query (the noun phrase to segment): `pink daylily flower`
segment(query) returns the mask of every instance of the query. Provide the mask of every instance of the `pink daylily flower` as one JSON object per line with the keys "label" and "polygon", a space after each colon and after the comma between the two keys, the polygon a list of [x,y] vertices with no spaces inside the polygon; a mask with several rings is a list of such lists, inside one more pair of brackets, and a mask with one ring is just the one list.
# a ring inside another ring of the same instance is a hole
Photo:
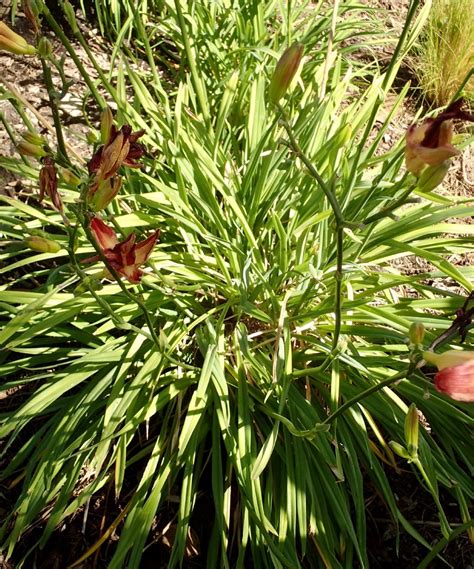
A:
{"label": "pink daylily flower", "polygon": [[[159,237],[160,232],[158,229],[146,239],[136,244],[136,237],[134,233],[130,234],[123,242],[119,242],[115,231],[110,227],[100,218],[96,216],[91,220],[90,227],[91,231],[96,241],[110,265],[120,274],[124,276],[132,283],[138,283],[143,272],[139,267],[145,263],[149,257],[153,248]],[[94,262],[100,260],[99,255],[83,260],[83,262]]]}
{"label": "pink daylily flower", "polygon": [[424,352],[423,356],[426,361],[435,365],[439,370],[435,377],[435,388],[440,392],[458,401],[467,402],[474,402],[474,351],[449,350],[441,354],[436,354],[432,352]]}
{"label": "pink daylily flower", "polygon": [[406,135],[406,143],[405,156],[407,169],[416,176],[419,176],[425,166],[437,165],[454,156],[460,154],[460,151],[452,145],[453,129],[453,120],[460,120],[474,122],[474,116],[462,110],[464,101],[462,98],[457,100],[450,105],[436,118],[429,118],[420,126],[413,125],[408,128]]}

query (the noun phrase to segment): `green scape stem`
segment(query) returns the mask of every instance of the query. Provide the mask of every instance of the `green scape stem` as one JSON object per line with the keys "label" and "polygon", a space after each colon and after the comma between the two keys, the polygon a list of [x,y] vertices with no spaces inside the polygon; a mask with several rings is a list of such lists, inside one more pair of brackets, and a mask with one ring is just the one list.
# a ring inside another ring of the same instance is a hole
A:
{"label": "green scape stem", "polygon": [[343,269],[343,260],[344,256],[343,245],[344,230],[345,224],[339,202],[332,188],[328,187],[311,161],[304,153],[294,136],[292,128],[281,105],[277,103],[277,107],[280,113],[281,122],[287,133],[289,140],[290,146],[295,154],[304,163],[310,174],[318,183],[329,202],[335,218],[336,228],[336,267],[335,278],[336,284],[335,288],[334,329],[331,352],[320,367],[324,369],[333,358],[336,350],[339,339],[342,322],[342,291]]}
{"label": "green scape stem", "polygon": [[449,542],[455,539],[460,535],[465,532],[474,527],[474,520],[471,520],[459,526],[454,530],[450,533],[449,537],[444,537],[439,540],[435,545],[433,545],[428,555],[424,558],[420,564],[418,564],[417,569],[427,569],[435,558],[446,546]]}
{"label": "green scape stem", "polygon": [[416,365],[412,361],[406,370],[402,371],[387,379],[382,381],[375,385],[365,390],[347,401],[321,423],[324,424],[331,424],[336,418],[344,413],[352,406],[373,393],[402,379],[404,379],[411,375],[416,368]]}
{"label": "green scape stem", "polygon": [[365,143],[369,137],[372,129],[380,106],[385,98],[385,92],[392,80],[392,73],[409,31],[412,21],[416,13],[421,0],[413,0],[409,8],[402,32],[401,33],[389,65],[386,71],[380,90],[384,94],[383,98],[379,97],[378,101],[374,105],[363,135],[357,147],[357,151],[353,160],[353,164],[351,172],[349,176],[350,184],[347,192],[352,192],[357,178],[356,173],[360,162],[360,158],[365,147]]}
{"label": "green scape stem", "polygon": [[304,164],[313,178],[315,178],[329,202],[335,216],[336,224],[343,226],[344,224],[343,216],[337,199],[331,190],[326,184],[308,157],[306,156],[296,140],[292,128],[287,119],[283,107],[277,103],[277,107],[281,116],[281,122],[287,133],[289,138],[290,145],[293,151],[300,159]]}
{"label": "green scape stem", "polygon": [[390,204],[377,213],[373,215],[368,217],[362,224],[366,226],[380,219],[388,216],[396,209],[406,203],[406,201],[412,193],[415,188],[416,188],[416,184],[414,184],[405,191],[401,197]]}
{"label": "green scape stem", "polygon": [[[57,35],[63,45],[68,52],[96,101],[102,110],[105,108],[106,104],[90,77],[90,75],[83,66],[74,49],[71,43],[62,29],[58,24],[48,8],[43,3],[41,10],[53,32]],[[108,83],[106,80],[106,86]]]}
{"label": "green scape stem", "polygon": [[71,164],[68,156],[63,133],[62,128],[57,101],[57,93],[53,83],[51,70],[47,61],[41,56],[41,62],[44,82],[47,89],[55,130],[57,142],[57,148],[59,156],[63,160],[69,165]]}

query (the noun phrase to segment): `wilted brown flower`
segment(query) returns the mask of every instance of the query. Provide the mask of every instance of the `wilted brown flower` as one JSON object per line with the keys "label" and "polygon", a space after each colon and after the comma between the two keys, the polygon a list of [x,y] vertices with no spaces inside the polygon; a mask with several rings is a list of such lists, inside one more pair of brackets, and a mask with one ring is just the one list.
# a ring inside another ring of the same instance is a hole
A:
{"label": "wilted brown flower", "polygon": [[48,156],[46,156],[43,161],[43,166],[40,171],[39,180],[39,190],[40,188],[39,202],[43,199],[45,194],[49,197],[55,209],[63,215],[63,206],[61,198],[58,191],[58,183],[56,167],[52,158]]}

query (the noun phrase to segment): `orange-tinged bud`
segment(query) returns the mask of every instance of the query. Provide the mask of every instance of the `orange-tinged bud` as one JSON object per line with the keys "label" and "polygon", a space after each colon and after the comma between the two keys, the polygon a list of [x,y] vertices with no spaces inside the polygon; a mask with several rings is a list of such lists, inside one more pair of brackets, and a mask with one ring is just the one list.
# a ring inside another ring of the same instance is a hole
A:
{"label": "orange-tinged bud", "polygon": [[25,241],[26,245],[33,250],[45,253],[49,252],[54,253],[58,252],[61,248],[61,245],[55,241],[37,235],[33,235],[28,237]]}
{"label": "orange-tinged bud", "polygon": [[88,201],[91,208],[95,213],[107,207],[119,192],[122,184],[122,178],[119,177],[109,178],[109,179],[100,181],[99,183],[94,185],[88,195]]}
{"label": "orange-tinged bud", "polygon": [[32,55],[36,54],[36,49],[32,45],[28,44],[24,38],[14,32],[4,23],[0,21],[0,50],[4,50],[17,55]]}
{"label": "orange-tinged bud", "polygon": [[269,97],[272,102],[276,103],[284,96],[297,72],[303,55],[304,49],[303,45],[299,43],[295,43],[285,51],[277,63],[271,81],[269,89]]}
{"label": "orange-tinged bud", "polygon": [[423,352],[423,357],[427,362],[435,365],[440,371],[446,368],[464,364],[471,362],[474,362],[474,351],[454,350],[449,350],[441,354],[436,354],[436,353],[427,351]]}
{"label": "orange-tinged bud", "polygon": [[422,322],[415,322],[411,324],[409,331],[409,338],[411,343],[415,345],[419,345],[423,343],[424,336],[425,332],[425,328]]}
{"label": "orange-tinged bud", "polygon": [[17,144],[17,149],[19,153],[25,156],[29,156],[39,158],[43,157],[47,155],[47,153],[42,147],[32,143],[26,141],[22,141]]}

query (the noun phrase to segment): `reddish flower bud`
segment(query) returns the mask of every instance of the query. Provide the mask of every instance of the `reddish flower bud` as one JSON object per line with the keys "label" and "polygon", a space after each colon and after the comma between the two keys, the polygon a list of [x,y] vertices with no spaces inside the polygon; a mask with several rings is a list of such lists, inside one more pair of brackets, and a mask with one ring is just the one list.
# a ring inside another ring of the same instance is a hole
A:
{"label": "reddish flower bud", "polygon": [[291,82],[296,74],[302,58],[304,50],[303,44],[295,43],[285,51],[277,63],[271,81],[269,88],[269,98],[273,103],[277,103],[286,93]]}

